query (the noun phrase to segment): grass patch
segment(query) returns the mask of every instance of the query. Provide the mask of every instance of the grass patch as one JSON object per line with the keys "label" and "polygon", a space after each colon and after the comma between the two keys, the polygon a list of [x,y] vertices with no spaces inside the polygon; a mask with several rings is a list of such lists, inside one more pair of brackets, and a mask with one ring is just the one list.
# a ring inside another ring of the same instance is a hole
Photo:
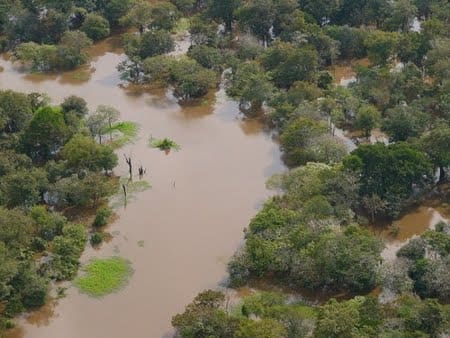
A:
{"label": "grass patch", "polygon": [[108,294],[116,292],[123,288],[127,283],[129,278],[133,272],[130,262],[120,257],[112,257],[105,259],[95,259],[91,261],[81,270],[85,272],[85,275],[76,279],[74,283],[80,291],[94,297],[102,297]]}
{"label": "grass patch", "polygon": [[114,148],[119,148],[127,144],[133,143],[134,139],[137,137],[139,130],[139,125],[136,123],[128,121],[123,121],[125,122],[121,122],[114,124],[111,128],[106,131],[106,134],[113,133],[113,140],[111,144]]}
{"label": "grass patch", "polygon": [[162,151],[169,152],[170,150],[174,150],[178,151],[182,147],[179,145],[174,141],[168,138],[160,139],[158,139],[151,137],[149,141],[151,147],[160,149]]}
{"label": "grass patch", "polygon": [[[131,181],[125,177],[121,177],[118,190],[116,194],[110,198],[110,202],[109,204],[111,208],[115,209],[123,206],[135,200],[136,195],[147,190],[151,189],[151,185],[148,181],[142,180],[135,181]],[[123,191],[122,185],[125,185],[127,190],[127,196],[126,201]]]}

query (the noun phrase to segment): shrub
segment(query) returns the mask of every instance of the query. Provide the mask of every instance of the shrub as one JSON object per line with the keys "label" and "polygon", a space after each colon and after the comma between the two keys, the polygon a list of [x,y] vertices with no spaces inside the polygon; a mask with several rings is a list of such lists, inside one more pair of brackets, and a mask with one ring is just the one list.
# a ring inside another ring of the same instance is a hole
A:
{"label": "shrub", "polygon": [[112,214],[112,212],[111,208],[107,207],[103,208],[99,208],[101,209],[97,210],[96,216],[93,222],[93,226],[96,227],[101,227],[107,225],[108,221]]}
{"label": "shrub", "polygon": [[110,35],[110,26],[108,20],[101,16],[93,13],[87,15],[85,20],[81,28],[82,32],[83,30],[89,38],[95,41],[105,38]]}

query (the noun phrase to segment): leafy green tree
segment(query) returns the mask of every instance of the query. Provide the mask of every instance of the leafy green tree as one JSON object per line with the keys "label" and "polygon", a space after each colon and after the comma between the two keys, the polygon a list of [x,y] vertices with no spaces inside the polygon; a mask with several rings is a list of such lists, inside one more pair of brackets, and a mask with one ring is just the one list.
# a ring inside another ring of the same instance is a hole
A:
{"label": "leafy green tree", "polygon": [[97,41],[107,37],[110,33],[110,25],[108,21],[103,16],[92,13],[89,13],[86,17],[80,29],[93,41]]}
{"label": "leafy green tree", "polygon": [[378,126],[381,120],[381,114],[374,106],[367,105],[360,107],[357,113],[355,121],[355,127],[363,130],[366,138],[369,138],[373,129]]}
{"label": "leafy green tree", "polygon": [[30,207],[42,200],[43,194],[48,185],[48,183],[45,171],[36,168],[31,170],[24,169],[12,172],[0,179],[1,185],[0,191],[1,193],[1,198],[7,207],[11,208],[18,207]]}
{"label": "leafy green tree", "polygon": [[59,107],[52,107],[48,106],[40,109],[36,112],[25,131],[22,137],[22,145],[25,152],[27,154],[35,161],[46,161],[56,156],[57,153],[64,144],[68,138],[68,129],[64,120],[64,115],[62,111]]}
{"label": "leafy green tree", "polygon": [[151,31],[147,32],[142,35],[140,45],[139,56],[143,59],[154,56],[168,53],[174,50],[175,46],[173,39],[170,33],[161,29],[156,31]]}
{"label": "leafy green tree", "polygon": [[305,118],[299,118],[289,124],[285,131],[282,133],[280,138],[281,148],[285,154],[287,162],[292,166],[304,164],[313,159],[313,155],[305,150],[311,139],[326,134],[328,127],[325,122],[318,122]]}
{"label": "leafy green tree", "polygon": [[119,21],[120,24],[132,26],[138,28],[140,35],[144,33],[146,28],[148,28],[151,23],[153,18],[152,13],[152,5],[150,2],[143,0],[133,1],[131,8],[129,10]]}
{"label": "leafy green tree", "polygon": [[104,15],[112,26],[116,26],[119,24],[120,18],[124,17],[132,6],[132,1],[130,0],[110,0],[106,5],[104,11],[103,10]]}
{"label": "leafy green tree", "polygon": [[426,124],[428,117],[423,113],[417,110],[417,108],[401,105],[387,111],[387,116],[382,123],[382,130],[386,132],[392,142],[405,141],[413,137],[419,137],[426,126]]}
{"label": "leafy green tree", "polygon": [[295,81],[307,81],[311,82],[315,80],[315,78],[319,62],[317,51],[310,47],[296,48],[291,44],[280,42],[275,44],[266,50],[262,57],[262,64],[270,72],[275,83],[278,87],[285,88],[289,88]]}
{"label": "leafy green tree", "polygon": [[316,328],[314,334],[315,337],[320,338],[342,338],[340,337],[351,338],[357,338],[357,333],[355,329],[359,320],[358,304],[353,301],[339,303],[334,298],[325,305],[321,307],[319,314]]}
{"label": "leafy green tree", "polygon": [[225,297],[223,293],[216,291],[208,290],[199,294],[186,308],[184,313],[176,315],[172,319],[172,324],[180,336],[186,338],[205,338],[213,336],[220,338],[224,338],[233,337],[238,325],[238,320],[230,317],[226,314],[222,307]]}
{"label": "leafy green tree", "polygon": [[63,148],[61,151],[62,158],[67,161],[67,166],[79,172],[85,170],[96,171],[103,170],[107,173],[117,165],[118,161],[117,157],[113,151],[109,146],[98,144],[92,138],[81,135],[75,135]]}
{"label": "leafy green tree", "polygon": [[263,45],[267,45],[271,40],[271,36],[270,31],[273,26],[275,19],[275,10],[273,0],[251,0],[246,2],[239,8],[238,13],[239,23],[244,27],[248,29],[263,42]]}
{"label": "leafy green tree", "polygon": [[75,115],[80,119],[84,118],[87,115],[88,111],[87,102],[82,98],[74,95],[68,96],[70,97],[65,98],[63,102],[61,103],[61,107],[65,116],[66,116],[71,113]]}
{"label": "leafy green tree", "polygon": [[31,103],[29,98],[27,95],[9,90],[4,91],[0,91],[0,126],[1,130],[7,133],[15,133],[24,129],[31,120],[33,113]]}
{"label": "leafy green tree", "polygon": [[344,164],[348,169],[355,170],[360,174],[360,179],[361,185],[360,192],[361,196],[370,196],[374,194],[378,195],[381,199],[387,203],[387,213],[391,215],[397,215],[402,207],[402,202],[411,196],[414,187],[419,188],[427,185],[432,174],[431,173],[432,165],[426,154],[409,144],[400,142],[387,146],[382,143],[359,146],[349,157],[344,160]]}
{"label": "leafy green tree", "polygon": [[368,35],[365,41],[365,45],[367,49],[368,56],[371,61],[372,62],[377,65],[383,65],[389,63],[396,55],[398,48],[399,35],[398,33],[379,31],[377,30]]}
{"label": "leafy green tree", "polygon": [[412,25],[414,19],[417,15],[417,8],[412,0],[397,0],[389,3],[389,16],[386,21],[386,25],[390,30],[395,31],[402,30],[400,31],[407,32]]}
{"label": "leafy green tree", "polygon": [[240,0],[209,0],[208,7],[208,13],[210,17],[222,20],[225,25],[226,32],[232,32],[232,24],[235,19],[235,11],[239,6],[241,2]]}
{"label": "leafy green tree", "polygon": [[424,135],[421,140],[422,147],[424,151],[428,154],[432,161],[434,165],[440,169],[440,174],[439,181],[444,182],[446,178],[445,168],[450,166],[450,153],[448,150],[450,147],[450,128],[439,127],[432,130],[428,133]]}
{"label": "leafy green tree", "polygon": [[172,3],[163,1],[165,2],[157,2],[152,5],[151,13],[152,19],[150,26],[153,29],[161,29],[170,31],[174,28],[175,24],[179,17],[179,13],[177,9]]}
{"label": "leafy green tree", "polygon": [[231,82],[227,89],[227,94],[240,99],[240,106],[242,110],[246,110],[252,112],[258,112],[262,107],[263,103],[268,101],[273,95],[275,89],[271,83],[269,77],[256,62],[247,62],[239,65],[235,71],[231,75]]}
{"label": "leafy green tree", "polygon": [[77,174],[60,180],[50,189],[51,194],[56,197],[56,204],[59,206],[76,206],[85,207],[90,205],[93,206],[97,206],[105,198],[113,194],[117,191],[117,184],[106,177],[106,176],[99,173],[87,173],[84,178],[79,178]]}
{"label": "leafy green tree", "polygon": [[222,56],[220,52],[215,48],[205,45],[196,45],[191,48],[188,52],[188,56],[195,60],[202,66],[208,69],[214,69],[218,70],[221,68],[222,60]]}

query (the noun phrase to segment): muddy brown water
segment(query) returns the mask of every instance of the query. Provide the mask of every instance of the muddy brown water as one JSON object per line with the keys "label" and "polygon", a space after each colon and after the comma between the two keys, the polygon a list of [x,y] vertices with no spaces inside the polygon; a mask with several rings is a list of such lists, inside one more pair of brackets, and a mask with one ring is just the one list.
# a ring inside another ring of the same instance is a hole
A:
{"label": "muddy brown water", "polygon": [[[182,109],[170,95],[153,95],[142,91],[121,89],[116,66],[124,57],[111,39],[95,47],[91,66],[78,71],[60,75],[28,75],[4,59],[0,59],[0,66],[5,69],[0,74],[0,89],[47,93],[55,104],[70,95],[77,95],[87,100],[91,109],[101,104],[112,105],[122,112],[122,119],[137,122],[141,127],[138,140],[118,151],[120,164],[115,173],[126,176],[127,170],[122,154],[132,155],[136,168],[141,165],[148,169],[145,179],[151,183],[152,189],[140,193],[133,202],[117,210],[119,218],[108,229],[115,237],[98,251],[88,247],[81,260],[86,263],[91,257],[106,257],[117,254],[131,261],[135,272],[126,288],[117,293],[98,299],[81,294],[74,288],[69,288],[66,297],[46,305],[42,310],[23,317],[9,337],[42,338],[117,338],[130,337],[137,338],[170,337],[172,332],[170,318],[184,309],[197,293],[207,288],[216,288],[226,277],[226,263],[242,241],[243,229],[270,193],[265,187],[265,180],[273,174],[284,170],[279,151],[270,134],[264,131],[261,123],[253,120],[245,121],[239,116],[237,104],[227,98],[222,90],[198,105]],[[147,147],[150,135],[157,138],[170,137],[182,146],[181,150],[169,154]]]}

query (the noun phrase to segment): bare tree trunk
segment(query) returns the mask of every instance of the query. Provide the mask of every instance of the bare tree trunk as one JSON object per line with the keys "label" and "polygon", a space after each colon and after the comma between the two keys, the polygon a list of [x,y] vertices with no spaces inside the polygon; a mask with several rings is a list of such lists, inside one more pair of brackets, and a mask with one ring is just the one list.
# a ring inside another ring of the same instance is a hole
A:
{"label": "bare tree trunk", "polygon": [[133,177],[133,173],[132,160],[131,156],[129,157],[127,157],[124,153],[124,157],[127,164],[129,168],[129,177],[131,181]]}

